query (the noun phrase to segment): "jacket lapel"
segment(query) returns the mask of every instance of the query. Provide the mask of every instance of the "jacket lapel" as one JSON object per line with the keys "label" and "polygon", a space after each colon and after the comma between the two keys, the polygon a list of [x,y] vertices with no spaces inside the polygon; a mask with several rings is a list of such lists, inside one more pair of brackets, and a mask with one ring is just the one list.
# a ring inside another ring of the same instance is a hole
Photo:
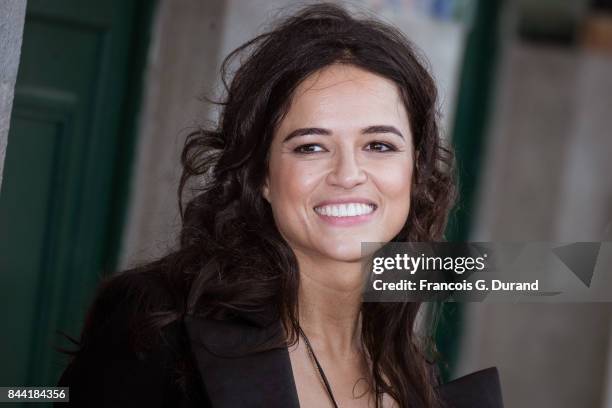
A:
{"label": "jacket lapel", "polygon": [[458,408],[503,408],[503,402],[498,371],[496,367],[491,367],[459,378],[440,386],[439,391],[441,398],[447,403],[449,407]]}
{"label": "jacket lapel", "polygon": [[283,331],[279,321],[264,324],[259,320],[241,319],[218,321],[191,316],[187,316],[185,322],[193,353],[196,359],[205,390],[214,408],[238,407],[299,407],[298,398],[287,347],[279,347],[269,350],[253,352],[269,341],[281,341]]}
{"label": "jacket lapel", "polygon": [[[220,321],[191,316],[187,316],[184,320],[193,352],[204,387],[213,407],[217,408],[252,407],[277,407],[300,408],[287,347],[279,347],[264,351],[252,352],[268,343],[273,342],[283,343],[284,336],[280,322],[269,313],[265,312],[261,314],[253,313],[243,314],[237,319]],[[503,408],[499,376],[496,368],[489,368],[460,378],[440,386],[438,390],[443,401],[457,408]]]}

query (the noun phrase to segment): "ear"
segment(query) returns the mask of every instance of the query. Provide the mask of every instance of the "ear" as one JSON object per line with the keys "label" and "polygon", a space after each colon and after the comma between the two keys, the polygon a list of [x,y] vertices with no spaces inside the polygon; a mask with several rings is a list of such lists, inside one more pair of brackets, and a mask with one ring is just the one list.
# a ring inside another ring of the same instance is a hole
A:
{"label": "ear", "polygon": [[270,178],[266,177],[264,184],[262,188],[262,194],[265,199],[270,203],[269,192],[269,179]]}

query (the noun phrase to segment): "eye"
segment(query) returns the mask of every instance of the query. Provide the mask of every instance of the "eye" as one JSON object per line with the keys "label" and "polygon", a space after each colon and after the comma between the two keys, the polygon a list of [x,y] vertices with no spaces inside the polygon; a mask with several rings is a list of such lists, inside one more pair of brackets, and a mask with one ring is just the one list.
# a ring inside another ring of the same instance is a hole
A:
{"label": "eye", "polygon": [[372,142],[367,145],[365,150],[375,151],[379,152],[383,152],[396,151],[397,149],[396,147],[389,143],[374,141],[376,142]]}
{"label": "eye", "polygon": [[321,152],[325,151],[325,149],[321,146],[317,144],[306,144],[296,147],[294,150],[295,153],[305,154],[309,154]]}

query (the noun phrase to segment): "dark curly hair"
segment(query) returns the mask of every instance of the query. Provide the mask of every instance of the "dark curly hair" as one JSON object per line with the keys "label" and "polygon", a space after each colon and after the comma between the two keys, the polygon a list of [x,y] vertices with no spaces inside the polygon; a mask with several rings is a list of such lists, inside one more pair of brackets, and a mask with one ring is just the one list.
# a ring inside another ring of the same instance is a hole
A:
{"label": "dark curly hair", "polygon": [[[200,128],[188,135],[181,158],[184,168],[179,187],[179,205],[183,222],[179,249],[153,263],[137,268],[135,272],[159,274],[171,295],[171,301],[145,306],[137,317],[135,336],[142,339],[191,313],[223,318],[239,311],[259,311],[271,306],[284,324],[291,344],[298,338],[298,301],[299,269],[295,255],[276,227],[270,206],[261,193],[267,172],[268,152],[275,129],[286,112],[294,90],[311,74],[331,64],[349,64],[389,79],[397,85],[408,113],[414,143],[415,159],[410,211],[405,225],[393,241],[431,242],[441,240],[455,195],[452,152],[443,145],[438,127],[437,92],[434,81],[409,40],[397,29],[367,17],[357,18],[337,5],[320,4],[309,6],[283,20],[270,31],[258,36],[232,52],[223,62],[222,75],[226,91],[218,124],[211,128]],[[378,395],[386,392],[402,407],[433,407],[438,405],[428,351],[415,330],[415,321],[421,305],[417,303],[362,303],[362,341],[372,363],[371,374]]]}

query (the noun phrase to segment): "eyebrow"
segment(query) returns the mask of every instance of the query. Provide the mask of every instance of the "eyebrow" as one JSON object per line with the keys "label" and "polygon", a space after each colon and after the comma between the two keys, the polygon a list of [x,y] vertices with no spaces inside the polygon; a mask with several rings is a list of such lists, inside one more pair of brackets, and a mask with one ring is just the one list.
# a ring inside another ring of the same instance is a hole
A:
{"label": "eyebrow", "polygon": [[[323,135],[328,136],[332,134],[332,133],[329,129],[313,127],[306,128],[299,128],[291,132],[284,138],[283,143],[284,143],[296,137],[308,135]],[[396,127],[387,125],[374,125],[362,129],[360,133],[363,134],[372,134],[389,133],[394,134],[404,139],[403,135]]]}

